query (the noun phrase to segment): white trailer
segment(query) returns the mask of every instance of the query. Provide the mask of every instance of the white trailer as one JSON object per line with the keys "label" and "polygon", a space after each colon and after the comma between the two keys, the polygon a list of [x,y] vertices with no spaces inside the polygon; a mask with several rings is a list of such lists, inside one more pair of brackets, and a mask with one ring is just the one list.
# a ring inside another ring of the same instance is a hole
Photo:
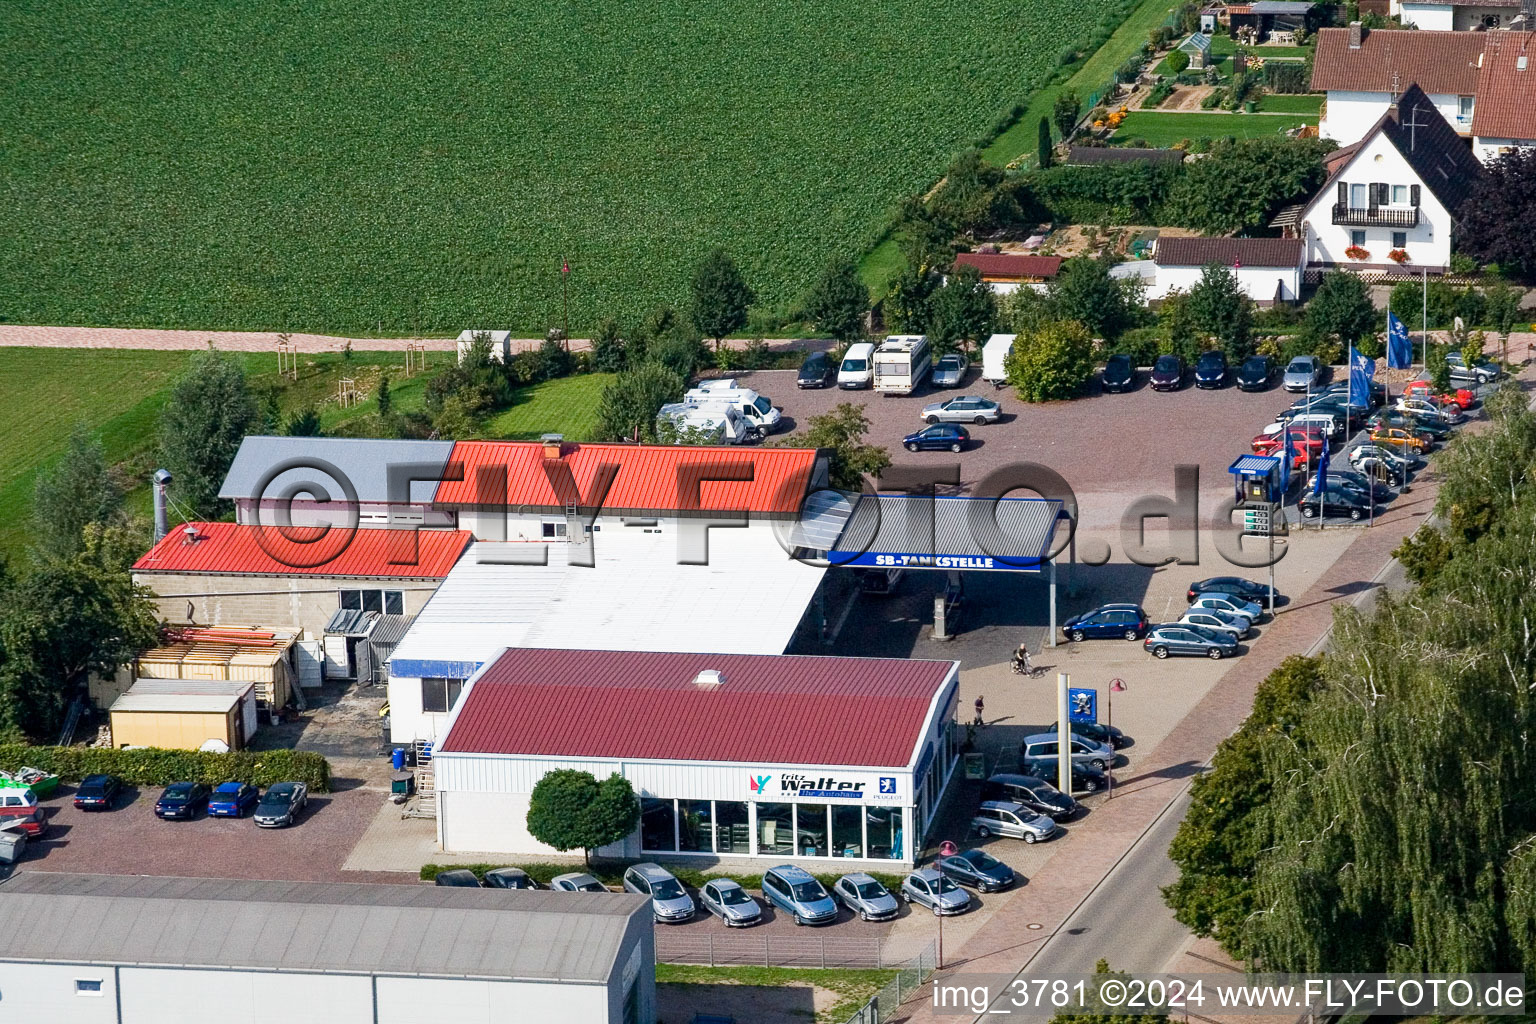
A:
{"label": "white trailer", "polygon": [[932,352],[925,335],[906,336],[892,335],[875,350],[873,390],[887,394],[909,395],[928,377],[932,367]]}
{"label": "white trailer", "polygon": [[1006,361],[1017,335],[1013,334],[992,334],[983,346],[983,378],[998,387],[1003,387],[1007,380]]}

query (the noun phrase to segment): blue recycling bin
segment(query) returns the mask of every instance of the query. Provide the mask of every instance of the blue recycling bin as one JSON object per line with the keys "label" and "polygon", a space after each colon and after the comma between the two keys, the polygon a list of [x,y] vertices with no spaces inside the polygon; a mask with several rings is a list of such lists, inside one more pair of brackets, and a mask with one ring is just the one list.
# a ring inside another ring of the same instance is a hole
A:
{"label": "blue recycling bin", "polygon": [[392,769],[397,772],[403,770],[405,762],[405,758],[406,752],[404,748],[397,747],[392,750]]}

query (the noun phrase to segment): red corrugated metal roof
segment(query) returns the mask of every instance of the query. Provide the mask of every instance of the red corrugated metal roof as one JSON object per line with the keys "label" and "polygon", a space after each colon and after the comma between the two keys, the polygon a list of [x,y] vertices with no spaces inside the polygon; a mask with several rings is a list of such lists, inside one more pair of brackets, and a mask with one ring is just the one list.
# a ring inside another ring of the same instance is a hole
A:
{"label": "red corrugated metal roof", "polygon": [[955,266],[975,266],[984,276],[1005,277],[1026,277],[1049,278],[1056,276],[1062,261],[1062,257],[1009,253],[986,253],[968,252],[955,255]]}
{"label": "red corrugated metal roof", "polygon": [[[574,503],[589,507],[595,500],[594,482],[603,466],[615,467],[612,482],[601,504],[608,509],[665,510],[723,510],[791,514],[798,512],[809,485],[817,454],[815,449],[775,448],[728,449],[715,447],[564,443],[561,458],[546,460],[541,443],[533,442],[458,441],[449,460],[450,471],[462,464],[463,479],[440,483],[433,501],[437,506],[490,505],[562,507]],[[495,477],[498,467],[506,469],[507,488],[503,499]],[[563,480],[575,484],[573,490],[558,494],[556,488]],[[570,477],[562,477],[561,464],[569,469]]]}
{"label": "red corrugated metal roof", "polygon": [[[951,662],[796,656],[763,656],[522,649],[507,650],[471,687],[439,752],[887,767],[908,766],[934,699],[951,671]],[[722,671],[725,683],[717,687],[699,687],[694,681],[702,670]]]}
{"label": "red corrugated metal roof", "polygon": [[472,539],[468,531],[370,529],[322,531],[314,528],[293,528],[285,532],[274,526],[257,527],[230,523],[191,523],[197,539],[188,538],[184,527],[175,528],[132,566],[135,572],[435,579],[445,577]]}

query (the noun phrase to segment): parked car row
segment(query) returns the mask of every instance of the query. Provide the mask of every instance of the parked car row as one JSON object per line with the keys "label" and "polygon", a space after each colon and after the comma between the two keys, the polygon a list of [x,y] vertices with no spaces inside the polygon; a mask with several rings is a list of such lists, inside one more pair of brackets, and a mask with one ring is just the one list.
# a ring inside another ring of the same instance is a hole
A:
{"label": "parked car row", "polygon": [[[254,785],[231,780],[212,788],[203,783],[175,781],[166,787],[154,805],[154,815],[163,820],[193,820],[198,816],[243,818],[249,813],[259,828],[278,828],[290,826],[307,806],[307,785],[301,782],[282,782],[273,784],[263,793]],[[121,784],[111,776],[91,776],[82,783],[85,798],[77,791],[75,805],[83,810],[112,810],[112,798],[103,794],[120,792]]]}

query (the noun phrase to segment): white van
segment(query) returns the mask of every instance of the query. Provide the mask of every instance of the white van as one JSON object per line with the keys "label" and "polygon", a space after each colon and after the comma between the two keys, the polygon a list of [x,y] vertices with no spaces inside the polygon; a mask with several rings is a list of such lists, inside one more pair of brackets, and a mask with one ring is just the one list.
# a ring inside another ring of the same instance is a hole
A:
{"label": "white van", "polygon": [[1016,339],[1017,334],[992,334],[983,347],[983,366],[982,377],[999,388],[1007,384],[1006,360]]}
{"label": "white van", "polygon": [[774,407],[768,398],[750,389],[741,388],[735,378],[700,381],[698,386],[688,391],[684,397],[685,402],[702,407],[725,405],[735,408],[749,424],[764,436],[768,435],[778,428],[782,419],[781,411]]}
{"label": "white van", "polygon": [[688,435],[687,440],[694,443],[715,444],[739,444],[754,436],[756,432],[734,408],[727,405],[702,406],[684,402],[665,405],[658,411],[657,424],[663,435],[663,440],[675,440],[666,436],[668,429]]}
{"label": "white van", "polygon": [[872,363],[875,346],[870,343],[858,343],[849,347],[840,366],[837,378],[837,384],[840,389],[861,389],[871,387],[873,380],[873,370]]}
{"label": "white van", "polygon": [[1336,438],[1342,433],[1343,427],[1338,418],[1329,413],[1303,413],[1283,416],[1278,420],[1266,426],[1264,432],[1269,433],[1280,433],[1282,423],[1294,428],[1314,427],[1320,429],[1327,438]]}

